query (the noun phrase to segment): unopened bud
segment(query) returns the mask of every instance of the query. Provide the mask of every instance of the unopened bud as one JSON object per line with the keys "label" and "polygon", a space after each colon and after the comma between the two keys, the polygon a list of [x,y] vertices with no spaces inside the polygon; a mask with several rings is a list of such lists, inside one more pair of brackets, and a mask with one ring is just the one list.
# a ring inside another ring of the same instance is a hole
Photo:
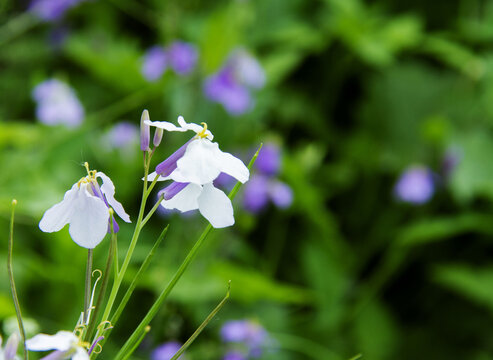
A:
{"label": "unopened bud", "polygon": [[144,151],[148,151],[150,150],[149,146],[150,140],[150,126],[146,124],[145,123],[146,120],[150,120],[149,114],[148,110],[145,109],[142,113],[140,125],[140,132],[141,150]]}
{"label": "unopened bud", "polygon": [[157,128],[157,126],[154,134],[153,143],[153,145],[156,147],[158,147],[162,139],[164,131],[162,128]]}

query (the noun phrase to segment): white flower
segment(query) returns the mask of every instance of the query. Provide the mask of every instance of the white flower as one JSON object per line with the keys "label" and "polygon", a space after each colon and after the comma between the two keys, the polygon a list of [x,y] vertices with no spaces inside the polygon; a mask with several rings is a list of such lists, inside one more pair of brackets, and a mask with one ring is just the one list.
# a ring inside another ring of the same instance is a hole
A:
{"label": "white flower", "polygon": [[242,161],[230,154],[220,150],[218,144],[211,141],[213,136],[204,123],[204,127],[191,123],[186,123],[181,115],[178,119],[179,127],[169,122],[154,122],[148,121],[147,124],[170,131],[176,131],[183,132],[189,130],[195,131],[196,135],[167,159],[156,167],[156,171],[148,176],[150,181],[159,175],[158,181],[171,180],[177,182],[163,189],[164,199],[160,205],[168,209],[176,209],[183,212],[196,209],[216,228],[228,227],[234,224],[233,208],[230,199],[220,190],[214,187],[212,183],[222,171],[243,183],[249,179],[249,171]]}
{"label": "white flower", "polygon": [[89,360],[89,356],[86,347],[91,344],[83,343],[74,333],[67,331],[58,331],[55,335],[39,334],[26,341],[26,346],[29,351],[44,351],[54,350],[56,351],[49,355],[49,360],[63,360],[67,359],[80,360]]}
{"label": "white flower", "polygon": [[14,360],[19,358],[16,355],[19,342],[19,336],[17,333],[13,333],[8,339],[4,349],[3,350],[1,346],[2,344],[2,338],[0,335],[0,360]]}
{"label": "white flower", "polygon": [[[102,241],[108,230],[109,226],[108,222],[110,217],[108,207],[111,206],[118,215],[126,222],[130,222],[130,218],[126,213],[122,205],[114,198],[115,188],[111,179],[102,172],[91,171],[87,170],[89,175],[83,178],[73,185],[71,189],[65,193],[63,201],[53,206],[46,211],[39,224],[40,229],[45,232],[55,232],[60,230],[67,224],[69,224],[69,232],[74,242],[83,247],[90,249],[95,247]],[[100,187],[96,178],[102,178],[102,185]],[[118,232],[118,225],[114,222],[114,230]],[[88,169],[87,162],[85,167]]]}

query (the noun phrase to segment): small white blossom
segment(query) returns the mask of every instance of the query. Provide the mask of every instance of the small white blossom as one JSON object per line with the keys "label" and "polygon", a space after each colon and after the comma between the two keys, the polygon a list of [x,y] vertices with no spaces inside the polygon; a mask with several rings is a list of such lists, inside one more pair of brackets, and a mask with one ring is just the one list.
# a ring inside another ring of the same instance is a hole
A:
{"label": "small white blossom", "polygon": [[86,348],[90,344],[82,342],[74,333],[67,331],[58,331],[55,335],[39,334],[26,341],[26,346],[29,351],[43,351],[56,350],[48,356],[50,360],[64,360],[68,359],[79,360],[89,360],[89,355]]}
{"label": "small white blossom", "polygon": [[19,342],[19,336],[17,333],[13,333],[8,339],[6,344],[4,348],[2,350],[2,338],[0,335],[0,360],[15,360],[19,358],[16,355]]}
{"label": "small white blossom", "polygon": [[[73,240],[80,246],[90,249],[98,245],[103,239],[109,228],[109,220],[110,216],[108,208],[110,205],[114,210],[125,222],[130,222],[130,218],[126,213],[121,203],[114,198],[115,188],[110,178],[102,172],[91,171],[87,170],[89,175],[83,178],[73,185],[71,189],[66,192],[63,200],[46,211],[39,224],[40,229],[45,232],[55,232],[60,230],[67,224],[69,224],[69,232]],[[102,178],[102,184],[100,188],[97,178]],[[115,221],[114,224],[115,233],[119,228]]]}
{"label": "small white blossom", "polygon": [[148,125],[153,126],[169,131],[176,131],[183,132],[191,130],[197,134],[188,142],[167,159],[156,167],[156,172],[149,175],[149,180],[154,180],[155,176],[159,176],[158,181],[172,180],[180,185],[177,186],[173,184],[163,190],[164,198],[161,205],[168,209],[176,209],[183,212],[196,209],[216,228],[228,227],[234,224],[233,208],[230,200],[225,193],[213,186],[212,182],[218,177],[221,172],[228,174],[244,184],[249,178],[249,170],[241,160],[228,153],[221,151],[218,144],[211,141],[213,136],[204,123],[204,127],[191,123],[187,124],[181,115],[178,119],[178,126],[168,122],[147,122]]}

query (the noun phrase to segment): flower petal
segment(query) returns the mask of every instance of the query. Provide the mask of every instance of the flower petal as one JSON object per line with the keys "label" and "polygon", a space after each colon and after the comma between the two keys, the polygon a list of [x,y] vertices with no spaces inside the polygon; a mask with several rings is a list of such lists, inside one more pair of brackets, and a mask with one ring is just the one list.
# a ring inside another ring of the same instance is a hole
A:
{"label": "flower petal", "polygon": [[[203,130],[203,126],[193,123],[188,123],[184,120],[183,116],[179,116],[178,118],[178,122],[182,129],[191,130],[198,134],[199,133]],[[214,139],[213,138],[213,134],[208,130],[206,130],[207,138],[210,140]]]}
{"label": "flower petal", "polygon": [[76,352],[72,357],[72,360],[89,360],[90,357],[85,349],[81,347],[77,347]]}
{"label": "flower petal", "polygon": [[39,228],[44,232],[55,232],[61,230],[69,221],[73,211],[73,203],[77,197],[77,194],[79,190],[78,185],[74,184],[71,189],[66,192],[63,199],[60,203],[56,204],[46,211],[43,216],[39,224]]}
{"label": "flower petal", "polygon": [[202,192],[198,199],[199,209],[200,213],[209,221],[214,228],[222,228],[230,226],[234,224],[233,208],[231,201],[224,192],[216,188],[210,183],[204,185]]}
{"label": "flower petal", "polygon": [[182,158],[177,161],[177,168],[170,174],[170,178],[178,182],[190,182],[201,185],[212,182],[221,172],[219,168],[220,166],[218,160],[214,158],[215,154],[212,149],[218,145],[205,139],[195,139],[194,141],[190,142]]}
{"label": "flower petal", "polygon": [[218,163],[221,172],[223,172],[235,178],[242,183],[245,183],[249,178],[249,170],[242,161],[229,153],[223,152],[218,147],[217,143],[210,143],[217,145],[211,149],[214,157]]}
{"label": "flower petal", "polygon": [[[158,175],[155,171],[150,174],[148,174],[147,180],[149,181],[153,181],[157,175],[159,177],[157,181],[165,181],[171,179],[168,177],[164,177],[160,175]],[[144,177],[141,179],[144,180]]]}
{"label": "flower petal", "polygon": [[121,218],[126,222],[131,223],[129,215],[125,211],[121,203],[117,201],[114,197],[115,193],[115,189],[114,185],[112,181],[108,176],[101,172],[96,173],[96,177],[100,177],[102,179],[103,183],[101,187],[101,190],[105,196],[106,199],[109,204],[114,210],[118,215]]}
{"label": "flower petal", "polygon": [[70,223],[69,232],[74,242],[83,247],[90,249],[98,245],[103,239],[106,234],[108,228],[109,212],[105,203],[100,199],[90,194],[87,190],[87,184],[82,184],[78,192],[78,196],[73,203],[73,213],[70,219]]}
{"label": "flower petal", "polygon": [[172,123],[164,121],[153,121],[147,120],[146,119],[145,124],[159,128],[169,131],[187,132],[188,128],[178,127]]}
{"label": "flower petal", "polygon": [[77,344],[78,340],[76,336],[72,332],[64,331],[60,331],[55,334],[56,335],[39,334],[30,339],[26,340],[26,346],[28,350],[33,351],[40,351],[55,350],[66,351],[70,349]]}
{"label": "flower petal", "polygon": [[182,212],[193,210],[199,208],[198,199],[202,191],[202,186],[195,184],[191,183],[178,193],[170,200],[163,200],[160,205],[167,209],[176,209]]}
{"label": "flower petal", "polygon": [[17,333],[13,333],[8,339],[4,350],[4,354],[5,360],[14,360],[16,357],[17,350],[19,342],[20,341],[19,336]]}

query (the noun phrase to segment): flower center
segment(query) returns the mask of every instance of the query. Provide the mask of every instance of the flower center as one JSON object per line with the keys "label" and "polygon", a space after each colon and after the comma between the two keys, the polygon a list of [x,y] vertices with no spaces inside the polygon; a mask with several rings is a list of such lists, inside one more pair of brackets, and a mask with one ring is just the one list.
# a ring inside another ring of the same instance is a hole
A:
{"label": "flower center", "polygon": [[77,184],[79,188],[82,183],[87,183],[87,184],[92,182],[95,181],[97,170],[89,170],[89,166],[88,162],[85,162],[84,165],[88,174],[87,176],[80,179]]}
{"label": "flower center", "polygon": [[204,122],[202,122],[201,125],[203,125],[203,130],[202,128],[201,132],[197,133],[197,136],[200,138],[205,138],[209,135],[206,134],[207,130],[207,124]]}

